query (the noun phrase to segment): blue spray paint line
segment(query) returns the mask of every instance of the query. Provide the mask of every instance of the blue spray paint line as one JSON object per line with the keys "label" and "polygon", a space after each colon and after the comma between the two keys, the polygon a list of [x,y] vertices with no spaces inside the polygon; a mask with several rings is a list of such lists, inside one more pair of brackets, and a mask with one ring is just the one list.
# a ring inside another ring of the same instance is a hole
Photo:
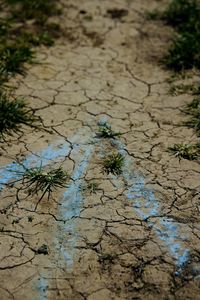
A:
{"label": "blue spray paint line", "polygon": [[[156,198],[153,191],[146,187],[145,181],[143,176],[138,174],[134,171],[130,172],[130,166],[132,165],[132,161],[125,150],[123,143],[117,140],[113,140],[112,143],[117,147],[119,152],[125,157],[126,157],[124,170],[123,173],[123,177],[128,187],[128,188],[125,194],[129,200],[134,200],[133,206],[135,210],[142,220],[149,222],[147,223],[153,227],[158,237],[162,240],[169,250],[172,256],[176,263],[177,269],[177,275],[186,264],[189,258],[189,250],[185,246],[183,242],[187,238],[180,238],[180,224],[176,224],[174,220],[170,218],[159,217],[160,213],[160,207],[159,203]],[[148,219],[154,216],[154,222]]]}
{"label": "blue spray paint line", "polygon": [[46,279],[44,277],[40,276],[38,280],[37,286],[36,287],[39,292],[39,298],[37,299],[42,300],[47,300],[48,298],[47,293],[48,287],[48,283]]}
{"label": "blue spray paint line", "polygon": [[[81,206],[83,202],[83,198],[81,188],[84,180],[83,176],[87,170],[90,159],[92,155],[94,146],[92,145],[85,145],[77,147],[77,148],[74,154],[78,157],[81,155],[80,159],[76,161],[76,165],[74,171],[72,175],[72,182],[67,188],[63,195],[62,204],[59,213],[60,217],[64,222],[60,227],[59,237],[56,243],[60,249],[61,257],[61,263],[63,267],[63,259],[68,269],[72,268],[73,264],[73,258],[75,253],[75,249],[78,237],[78,233],[76,232],[76,228],[74,223],[74,219],[80,215]],[[83,152],[82,156],[80,152]]]}
{"label": "blue spray paint line", "polygon": [[0,168],[0,191],[2,190],[7,183],[14,179],[16,180],[20,178],[21,177],[20,173],[25,171],[25,169],[32,167],[38,167],[47,165],[54,160],[60,158],[64,157],[68,155],[71,149],[69,145],[66,141],[61,141],[54,144],[49,145],[48,147],[40,151],[35,154],[32,154],[28,156],[23,160],[21,164],[16,162],[13,162],[7,165]]}

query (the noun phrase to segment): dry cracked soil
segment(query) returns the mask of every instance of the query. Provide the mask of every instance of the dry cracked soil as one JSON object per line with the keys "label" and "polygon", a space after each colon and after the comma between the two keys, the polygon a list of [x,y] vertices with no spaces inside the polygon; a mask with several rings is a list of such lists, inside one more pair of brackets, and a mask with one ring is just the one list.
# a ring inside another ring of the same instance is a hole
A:
{"label": "dry cracked soil", "polygon": [[[180,125],[186,118],[182,111],[186,103],[192,99],[190,95],[173,96],[169,92],[169,79],[171,74],[160,65],[159,61],[168,46],[172,31],[159,21],[153,22],[146,19],[146,12],[156,8],[162,8],[167,1],[125,0],[68,0],[62,0],[63,13],[58,18],[63,30],[63,35],[52,48],[40,47],[37,52],[37,64],[29,66],[26,77],[19,76],[10,81],[16,88],[16,94],[25,97],[35,111],[42,119],[45,130],[24,128],[22,135],[10,137],[10,142],[1,146],[0,259],[0,300],[82,300],[181,299],[200,299],[199,196],[199,178],[200,170],[198,161],[179,160],[168,152],[167,148],[175,143],[190,142],[195,139],[195,131]],[[32,167],[41,165],[62,166],[70,176],[66,188],[56,189],[49,200],[45,196],[35,209],[39,196],[30,194],[28,189],[24,189],[18,180],[21,167]],[[102,170],[102,162],[107,154],[119,151],[125,158],[122,175],[105,174]],[[122,132],[122,136],[114,139],[98,138],[98,124],[105,122],[111,125],[113,130]],[[193,80],[200,80],[197,74],[193,74]]]}

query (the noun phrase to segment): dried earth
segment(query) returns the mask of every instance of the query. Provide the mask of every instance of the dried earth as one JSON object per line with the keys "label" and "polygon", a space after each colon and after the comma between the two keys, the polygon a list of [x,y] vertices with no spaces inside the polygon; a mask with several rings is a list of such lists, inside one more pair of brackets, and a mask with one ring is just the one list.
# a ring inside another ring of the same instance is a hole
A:
{"label": "dried earth", "polygon": [[[31,106],[42,119],[45,130],[25,129],[20,136],[9,138],[9,143],[1,146],[1,152],[0,255],[0,300],[73,300],[187,299],[200,299],[200,288],[199,193],[199,178],[200,170],[198,161],[179,160],[168,152],[167,148],[175,143],[190,142],[195,140],[195,132],[180,124],[188,118],[183,114],[184,105],[192,99],[190,95],[173,96],[169,94],[169,79],[171,75],[158,62],[167,48],[171,35],[171,29],[165,27],[159,22],[153,22],[146,19],[146,10],[150,11],[156,7],[161,8],[166,1],[124,0],[103,0],[63,1],[63,15],[59,17],[65,35],[50,48],[42,47],[38,49],[37,58],[39,64],[28,66],[28,72],[25,78],[19,76],[10,83],[17,87],[16,93],[28,99]],[[43,199],[35,210],[38,196],[29,196],[28,190],[22,188],[20,182],[8,185],[10,181],[17,180],[22,166],[28,167],[42,165],[62,165],[71,177],[66,188],[60,189],[53,193],[53,199]],[[102,173],[102,158],[113,151],[118,151],[125,156],[125,165],[122,174],[118,176]],[[113,129],[124,134],[118,139],[102,139],[97,137],[98,122],[106,122],[112,125]],[[83,187],[95,181],[99,185],[95,193]],[[200,80],[197,74],[193,74],[192,80]]]}

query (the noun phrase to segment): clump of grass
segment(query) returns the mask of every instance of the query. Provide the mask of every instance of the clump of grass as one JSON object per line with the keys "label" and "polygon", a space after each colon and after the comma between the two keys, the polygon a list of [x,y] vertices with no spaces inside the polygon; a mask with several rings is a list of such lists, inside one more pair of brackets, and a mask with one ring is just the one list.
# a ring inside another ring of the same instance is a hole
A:
{"label": "clump of grass", "polygon": [[200,95],[200,84],[196,85],[198,86],[194,86],[193,91],[193,95]]}
{"label": "clump of grass", "polygon": [[0,19],[0,38],[5,37],[7,34],[10,27],[10,24],[8,20]]}
{"label": "clump of grass", "polygon": [[41,193],[41,195],[36,205],[35,210],[36,210],[38,205],[45,195],[47,194],[49,199],[53,190],[57,188],[65,187],[68,176],[67,172],[64,171],[62,167],[52,169],[48,171],[47,171],[41,166],[37,168],[35,168],[27,169],[23,174],[22,184],[26,186],[24,187],[29,189],[32,195]]}
{"label": "clump of grass", "polygon": [[191,119],[190,120],[186,122],[186,126],[187,125],[192,128],[194,128],[197,132],[198,135],[200,135],[200,109],[196,109],[194,110],[193,110]]}
{"label": "clump of grass", "polygon": [[178,84],[176,85],[172,84],[170,88],[169,93],[173,95],[178,95],[187,93],[191,94],[196,95],[200,94],[200,85],[188,84]]}
{"label": "clump of grass", "polygon": [[25,31],[21,33],[21,37],[17,39],[22,43],[25,43],[31,47],[34,46],[41,46],[39,45],[52,46],[54,43],[54,38],[52,34],[47,30],[45,31],[36,33],[32,33],[27,31],[27,32]]}
{"label": "clump of grass", "polygon": [[183,158],[189,160],[193,160],[200,156],[200,143],[195,143],[197,144],[175,144],[174,146],[170,147],[169,146],[169,151],[174,155],[180,159]]}
{"label": "clump of grass", "polygon": [[24,63],[26,62],[30,63],[33,62],[34,54],[33,50],[31,49],[29,45],[24,43],[25,44],[18,44],[6,45],[1,49],[0,50],[0,70],[1,74],[5,74],[4,76],[8,77],[10,73],[11,74],[14,75],[18,73],[19,74],[24,75],[25,71],[24,70]]}
{"label": "clump of grass", "polygon": [[105,172],[108,174],[111,173],[115,175],[118,175],[122,173],[122,168],[124,164],[124,156],[122,154],[118,153],[114,153],[112,154],[107,156],[105,159],[103,167]]}
{"label": "clump of grass", "polygon": [[35,116],[33,112],[29,109],[25,100],[18,98],[10,99],[11,95],[5,92],[0,92],[0,137],[4,139],[5,134],[10,135],[14,133],[18,134],[20,132],[20,128],[22,124],[27,126],[34,127],[38,128],[39,117]]}
{"label": "clump of grass", "polygon": [[198,98],[194,98],[191,103],[190,102],[187,106],[190,112],[191,112],[191,109],[196,109],[200,108],[200,97],[196,97]]}
{"label": "clump of grass", "polygon": [[[54,0],[4,0],[4,6],[7,5],[7,16],[0,18],[0,85],[4,85],[11,77],[17,74],[25,75],[24,63],[32,63],[34,58],[34,52],[32,49],[33,46],[38,46],[42,44],[48,46],[53,45],[55,38],[60,36],[60,28],[58,24],[54,23],[47,23],[49,16],[57,14],[57,2]],[[32,19],[31,23],[26,21]]]}
{"label": "clump of grass", "polygon": [[172,1],[171,1],[167,9],[164,13],[163,18],[166,20],[168,24],[174,27],[179,31],[183,32],[184,31],[190,31],[192,32],[194,30],[199,31],[200,25],[200,6],[198,1],[196,0],[174,0]]}
{"label": "clump of grass", "polygon": [[95,182],[96,181],[92,181],[90,182],[85,186],[83,187],[83,191],[87,191],[91,194],[96,194],[97,191],[99,186],[99,183]]}
{"label": "clump of grass", "polygon": [[122,135],[122,133],[113,131],[110,125],[106,123],[102,124],[99,124],[99,128],[98,128],[99,130],[97,134],[97,136],[104,138],[115,138]]}
{"label": "clump of grass", "polygon": [[168,68],[178,72],[193,68],[193,67],[200,68],[200,4],[198,0],[172,0],[163,14],[160,15],[160,18],[165,20],[167,24],[172,26],[178,31],[174,38],[167,54],[164,58],[163,61]]}
{"label": "clump of grass", "polygon": [[185,32],[180,35],[177,35],[174,39],[172,44],[168,52],[168,53],[163,60],[163,61],[168,68],[173,70],[176,72],[193,68],[193,67],[200,68],[200,32],[193,33],[187,32]]}
{"label": "clump of grass", "polygon": [[157,10],[156,9],[152,11],[147,11],[146,14],[147,19],[152,20],[157,20],[161,18],[161,13]]}
{"label": "clump of grass", "polygon": [[192,101],[192,102],[187,105],[186,112],[187,113],[191,115],[191,119],[190,120],[186,122],[186,125],[190,127],[195,129],[196,130],[198,135],[200,134],[200,97],[195,97]]}
{"label": "clump of grass", "polygon": [[12,11],[12,15],[14,19],[15,18],[19,20],[35,19],[40,23],[44,23],[50,15],[54,15],[60,11],[57,9],[56,2],[53,0],[5,0],[6,3],[15,7]]}

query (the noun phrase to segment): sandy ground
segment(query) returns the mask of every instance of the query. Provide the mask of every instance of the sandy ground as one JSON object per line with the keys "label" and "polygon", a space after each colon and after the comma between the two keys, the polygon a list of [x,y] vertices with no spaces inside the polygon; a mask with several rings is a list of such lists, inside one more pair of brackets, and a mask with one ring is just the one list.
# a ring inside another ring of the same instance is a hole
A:
{"label": "sandy ground", "polygon": [[[171,30],[158,22],[154,23],[145,19],[145,11],[158,7],[162,8],[165,1],[123,0],[72,0],[63,2],[63,15],[59,17],[65,35],[50,48],[39,48],[37,58],[40,64],[29,66],[26,78],[17,77],[13,82],[17,87],[16,94],[25,96],[31,106],[42,119],[46,131],[40,131],[24,128],[24,133],[19,137],[12,137],[9,145],[4,144],[1,149],[1,176],[0,230],[0,300],[81,300],[182,299],[200,299],[200,280],[199,203],[199,177],[200,169],[197,161],[178,160],[167,151],[167,147],[177,143],[195,141],[194,131],[179,124],[187,118],[182,111],[186,102],[191,101],[191,95],[172,96],[168,93],[170,73],[163,69],[158,61],[168,47]],[[29,167],[42,165],[62,165],[71,177],[66,188],[60,189],[53,193],[53,198],[49,200],[44,198],[35,210],[38,196],[28,196],[28,191],[22,189],[20,183],[10,186],[3,185],[18,178],[22,165]],[[104,156],[117,150],[125,156],[124,172],[119,176],[107,175],[102,172],[102,163]],[[99,139],[96,135],[98,122],[106,122],[112,125],[113,130],[123,132],[122,137],[114,140]],[[99,185],[96,194],[84,189],[87,184],[96,181]]]}

